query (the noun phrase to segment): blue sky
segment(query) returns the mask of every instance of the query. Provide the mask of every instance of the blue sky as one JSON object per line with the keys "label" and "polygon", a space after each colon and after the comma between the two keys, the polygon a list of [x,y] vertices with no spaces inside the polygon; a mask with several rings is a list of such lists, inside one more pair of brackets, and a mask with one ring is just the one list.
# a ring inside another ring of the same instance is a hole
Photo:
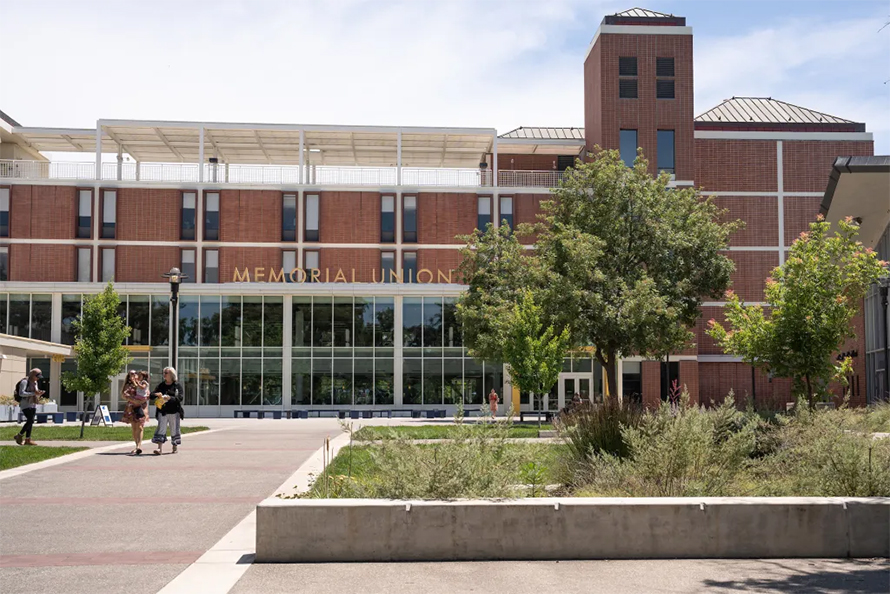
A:
{"label": "blue sky", "polygon": [[[19,2],[0,0],[5,19],[0,51],[6,63],[0,84],[0,108],[26,126],[94,127],[97,118],[118,118],[266,122],[496,127],[501,133],[521,125],[583,126],[583,62],[588,45],[604,15],[634,6],[609,0],[326,0],[113,1]],[[890,1],[796,1],[680,1],[643,4],[646,8],[685,16],[695,35],[696,114],[732,96],[769,96],[865,123],[875,135],[877,154],[890,154],[890,29],[877,32],[890,17]]]}

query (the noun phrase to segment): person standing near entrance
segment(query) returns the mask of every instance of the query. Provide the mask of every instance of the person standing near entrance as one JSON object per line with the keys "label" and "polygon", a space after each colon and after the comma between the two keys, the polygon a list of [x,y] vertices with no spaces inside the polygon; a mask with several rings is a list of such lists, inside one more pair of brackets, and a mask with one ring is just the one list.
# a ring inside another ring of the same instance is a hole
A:
{"label": "person standing near entrance", "polygon": [[492,418],[497,416],[498,408],[498,396],[494,389],[492,389],[489,395],[489,404]]}
{"label": "person standing near entrance", "polygon": [[152,395],[152,399],[157,408],[156,416],[158,420],[158,427],[151,441],[157,444],[157,448],[152,454],[161,455],[163,445],[166,441],[166,431],[169,423],[171,436],[171,441],[173,445],[172,453],[176,453],[181,442],[180,421],[183,415],[182,403],[183,399],[183,391],[174,368],[168,367],[163,370],[163,380],[157,387]]}
{"label": "person standing near entrance", "polygon": [[17,444],[33,446],[37,444],[31,440],[31,435],[36,413],[36,408],[39,399],[45,392],[38,388],[38,381],[43,378],[40,368],[34,368],[29,373],[28,377],[22,379],[16,389],[17,394],[20,399],[20,408],[26,420],[21,430],[14,438]]}
{"label": "person standing near entrance", "polygon": [[135,444],[135,449],[130,452],[131,455],[142,455],[141,445],[143,440],[144,427],[148,417],[148,375],[146,371],[138,372],[131,370],[128,374],[121,398],[127,402],[122,421],[131,425],[133,439]]}

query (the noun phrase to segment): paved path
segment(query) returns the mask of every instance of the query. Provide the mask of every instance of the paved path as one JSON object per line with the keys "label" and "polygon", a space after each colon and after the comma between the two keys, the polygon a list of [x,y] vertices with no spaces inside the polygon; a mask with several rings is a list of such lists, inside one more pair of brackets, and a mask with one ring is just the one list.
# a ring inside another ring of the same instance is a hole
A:
{"label": "paved path", "polygon": [[172,456],[168,442],[164,456],[127,456],[131,444],[0,481],[0,590],[4,593],[103,593],[154,594],[198,558],[253,510],[257,503],[274,492],[322,443],[325,436],[340,434],[336,419],[307,421],[254,421],[203,423],[226,430],[185,435],[179,453]]}

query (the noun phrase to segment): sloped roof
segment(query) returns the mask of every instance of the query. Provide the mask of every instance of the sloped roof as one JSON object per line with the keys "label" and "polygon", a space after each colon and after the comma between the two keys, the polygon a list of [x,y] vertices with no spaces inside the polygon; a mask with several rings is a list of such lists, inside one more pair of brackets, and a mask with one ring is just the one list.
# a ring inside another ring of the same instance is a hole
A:
{"label": "sloped roof", "polygon": [[585,140],[584,128],[568,127],[527,127],[521,126],[498,137],[502,139],[533,139],[556,140]]}
{"label": "sloped roof", "polygon": [[612,16],[626,17],[647,18],[673,18],[674,15],[671,15],[650,10],[637,7],[616,13]]}
{"label": "sloped roof", "polygon": [[685,17],[662,13],[642,8],[636,7],[613,14],[605,16],[603,20],[603,24],[610,25],[652,25],[685,26],[686,22]]}
{"label": "sloped roof", "polygon": [[695,122],[738,123],[795,124],[858,124],[856,122],[768,97],[732,97],[695,118]]}

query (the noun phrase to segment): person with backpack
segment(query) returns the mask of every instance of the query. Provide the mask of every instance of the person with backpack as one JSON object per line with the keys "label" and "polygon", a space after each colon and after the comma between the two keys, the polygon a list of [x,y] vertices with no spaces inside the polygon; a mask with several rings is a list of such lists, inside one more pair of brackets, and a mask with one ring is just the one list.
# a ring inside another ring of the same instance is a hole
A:
{"label": "person with backpack", "polygon": [[37,444],[30,439],[36,413],[36,408],[39,399],[45,392],[38,387],[38,381],[43,378],[40,368],[34,368],[29,373],[28,377],[22,379],[16,386],[14,397],[19,404],[22,412],[26,420],[21,430],[14,438],[17,444],[33,446]]}

